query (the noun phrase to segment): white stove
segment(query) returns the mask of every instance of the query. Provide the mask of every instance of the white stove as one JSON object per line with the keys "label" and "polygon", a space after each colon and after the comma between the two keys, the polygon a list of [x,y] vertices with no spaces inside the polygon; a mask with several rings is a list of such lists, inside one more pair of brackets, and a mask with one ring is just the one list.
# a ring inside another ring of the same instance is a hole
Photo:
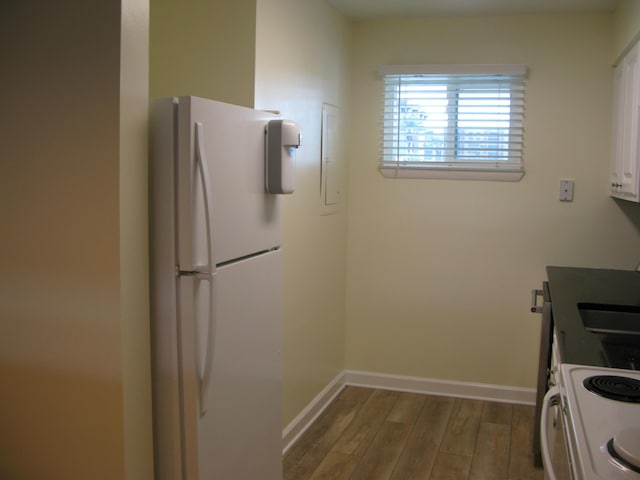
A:
{"label": "white stove", "polygon": [[640,480],[640,371],[562,364],[559,379],[560,398],[570,459],[575,480]]}

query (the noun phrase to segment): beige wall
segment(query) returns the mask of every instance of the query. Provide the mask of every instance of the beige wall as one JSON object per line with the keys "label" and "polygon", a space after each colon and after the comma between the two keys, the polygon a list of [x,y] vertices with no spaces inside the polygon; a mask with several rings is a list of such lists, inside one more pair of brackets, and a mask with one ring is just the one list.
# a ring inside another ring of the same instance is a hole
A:
{"label": "beige wall", "polygon": [[[542,284],[546,265],[572,265],[631,269],[638,262],[640,206],[613,201],[607,193],[610,143],[612,15],[570,15],[439,18],[372,21],[355,24],[351,85],[353,119],[350,146],[349,222],[346,367],[352,369],[443,379],[527,387],[534,387],[540,317],[529,313],[530,290]],[[525,176],[519,183],[465,181],[384,179],[377,171],[382,83],[376,72],[379,65],[396,63],[523,63],[529,66],[526,109]],[[575,200],[570,203],[558,202],[559,181],[566,178],[575,180]]]}
{"label": "beige wall", "polygon": [[213,1],[209,0],[152,0],[151,7],[150,93],[152,97],[164,97],[184,95],[192,95],[252,107],[254,90],[256,0]]}
{"label": "beige wall", "polygon": [[614,16],[613,59],[617,60],[622,53],[628,48],[633,40],[637,40],[637,37],[640,33],[640,3],[636,0],[618,0]]}
{"label": "beige wall", "polygon": [[295,194],[283,198],[284,318],[284,422],[289,423],[344,367],[345,276],[346,254],[346,192],[343,192],[343,203],[334,215],[321,215],[320,200],[320,156],[322,104],[326,102],[339,107],[344,116],[343,121],[346,128],[348,117],[348,64],[349,26],[343,17],[321,0],[258,0],[257,19],[256,78],[256,108],[281,110],[283,117],[300,123],[304,143],[297,153]]}
{"label": "beige wall", "polygon": [[[144,161],[146,113],[146,74],[125,69],[121,71],[136,87],[128,92],[139,101],[120,110],[121,15],[138,11],[138,21],[129,18],[128,30],[137,24],[144,32],[146,23],[145,2],[121,2],[67,1],[63,9],[58,2],[36,1],[11,1],[2,3],[3,26],[0,35],[5,96],[1,115],[0,218],[4,233],[0,238],[0,390],[0,478],[95,479],[119,479],[134,467],[138,475],[129,478],[151,478],[150,450],[141,445],[133,457],[124,434],[133,434],[132,440],[150,445],[148,390],[148,361],[135,366],[143,383],[137,386],[124,379],[131,360],[126,351],[148,349],[148,334],[134,332],[122,322],[146,326],[146,297],[124,299],[122,255],[137,244],[144,256],[144,217],[136,228],[121,218],[120,168]],[[145,290],[144,265],[135,259],[126,271],[137,276],[126,284],[138,292]],[[127,147],[120,143],[120,119],[125,109],[131,116],[129,125],[136,130]],[[126,422],[134,396],[143,405],[136,411],[138,426],[133,427]],[[137,58],[145,70],[146,54],[143,50]],[[143,180],[128,186],[144,190]]]}

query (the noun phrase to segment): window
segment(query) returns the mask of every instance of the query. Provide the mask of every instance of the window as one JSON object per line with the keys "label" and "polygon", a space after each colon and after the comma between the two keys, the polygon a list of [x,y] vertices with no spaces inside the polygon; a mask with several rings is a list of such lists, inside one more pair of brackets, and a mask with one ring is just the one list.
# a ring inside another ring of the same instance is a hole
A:
{"label": "window", "polygon": [[389,177],[453,178],[518,181],[524,174],[522,163],[525,65],[423,65],[419,66],[387,66],[381,68],[385,86],[384,97],[382,156],[379,167],[382,174]]}

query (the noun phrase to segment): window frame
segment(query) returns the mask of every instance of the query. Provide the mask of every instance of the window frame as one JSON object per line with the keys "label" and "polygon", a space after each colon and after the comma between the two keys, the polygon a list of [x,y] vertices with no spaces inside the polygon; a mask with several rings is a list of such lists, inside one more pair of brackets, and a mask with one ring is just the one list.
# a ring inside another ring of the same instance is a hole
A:
{"label": "window frame", "polygon": [[[383,176],[389,178],[431,178],[477,180],[517,181],[523,177],[525,172],[522,154],[518,155],[519,162],[510,161],[501,163],[501,160],[483,162],[479,161],[465,161],[458,158],[440,161],[422,162],[418,161],[412,162],[400,161],[397,156],[395,161],[385,160],[384,143],[385,123],[398,117],[387,118],[386,105],[383,105],[382,143],[378,169]],[[521,82],[522,93],[524,102],[524,89],[527,71],[526,65],[468,65],[464,64],[456,65],[387,65],[379,67],[379,72],[383,79],[387,76],[417,76],[432,75],[503,76],[517,77]],[[448,125],[445,138],[455,135],[461,130],[458,121],[460,106],[459,97],[455,101],[455,114],[448,117]],[[458,151],[460,142],[457,137],[451,143],[453,150]],[[447,91],[451,88],[460,91],[453,84],[447,83]],[[509,129],[509,135],[514,130],[512,117]],[[524,117],[524,103],[519,113]],[[386,92],[383,91],[381,98],[385,101]],[[518,146],[521,150],[523,143],[522,138]]]}

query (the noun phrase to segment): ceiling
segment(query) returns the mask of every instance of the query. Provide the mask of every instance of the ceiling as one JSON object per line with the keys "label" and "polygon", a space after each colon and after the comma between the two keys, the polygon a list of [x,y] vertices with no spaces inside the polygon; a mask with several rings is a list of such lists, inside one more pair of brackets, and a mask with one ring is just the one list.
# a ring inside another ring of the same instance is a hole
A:
{"label": "ceiling", "polygon": [[326,0],[350,19],[357,20],[369,19],[385,16],[438,16],[461,15],[480,15],[544,13],[581,12],[613,12],[617,0]]}

